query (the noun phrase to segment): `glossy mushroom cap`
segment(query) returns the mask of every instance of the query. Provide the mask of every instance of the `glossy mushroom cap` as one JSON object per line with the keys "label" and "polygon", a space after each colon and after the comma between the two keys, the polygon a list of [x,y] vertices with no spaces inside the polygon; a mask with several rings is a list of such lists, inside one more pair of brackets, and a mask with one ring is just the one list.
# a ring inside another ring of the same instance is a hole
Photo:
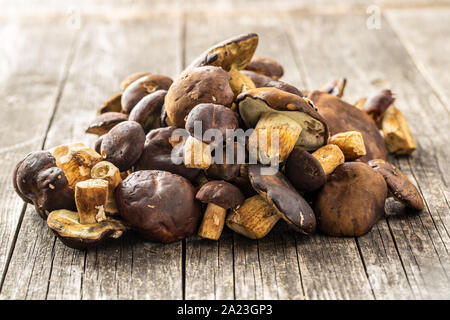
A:
{"label": "glossy mushroom cap", "polygon": [[170,88],[165,98],[164,108],[167,115],[166,122],[169,125],[184,128],[186,117],[195,106],[201,103],[214,103],[230,107],[234,98],[234,94],[229,84],[231,76],[220,67],[206,66],[186,70],[178,77]]}
{"label": "glossy mushroom cap", "polygon": [[384,214],[384,206],[387,195],[387,188],[386,183],[381,175],[375,172],[369,165],[359,162],[348,162],[339,165],[333,173],[328,177],[328,181],[318,194],[315,204],[315,211],[317,218],[319,230],[328,235],[335,236],[359,236],[368,232],[372,227]]}
{"label": "glossy mushroom cap", "polygon": [[315,110],[313,105],[306,99],[290,93],[274,88],[256,88],[243,93],[237,97],[236,104],[238,105],[239,113],[243,121],[248,128],[254,128],[263,113],[280,113],[290,118],[299,124],[303,128],[297,141],[296,145],[302,147],[307,150],[314,150],[325,144],[328,139],[328,128],[324,118]]}
{"label": "glossy mushroom cap", "polygon": [[180,240],[194,233],[199,225],[201,214],[199,203],[195,199],[195,189],[189,181],[182,177],[166,171],[153,170],[135,171],[119,184],[115,192],[116,202],[120,213],[127,225],[138,232],[140,236],[148,240],[164,243],[168,243]]}
{"label": "glossy mushroom cap", "polygon": [[234,69],[244,69],[252,58],[258,44],[258,35],[254,33],[250,33],[246,34],[242,34],[219,43],[210,48],[204,52],[189,65],[187,69],[189,69],[204,66],[213,66],[220,67],[227,71]]}
{"label": "glossy mushroom cap", "polygon": [[289,156],[285,166],[285,172],[286,176],[295,188],[300,192],[311,192],[316,190],[323,186],[326,182],[326,176],[321,164],[315,157],[305,150],[304,150],[299,147],[295,147]]}
{"label": "glossy mushroom cap", "polygon": [[387,156],[387,152],[384,140],[379,131],[374,121],[364,112],[349,104],[337,97],[320,91],[314,91],[309,94],[308,98],[312,100],[315,106],[318,107],[320,113],[327,122],[331,135],[348,131],[358,131],[362,134],[366,149],[366,155],[358,159],[358,161],[366,162],[372,159],[380,158],[385,160]]}
{"label": "glossy mushroom cap", "polygon": [[[172,160],[172,154],[173,154],[183,159],[183,152],[184,142],[181,142],[173,147],[169,140],[176,129],[176,127],[166,127],[152,130],[147,134],[142,154],[138,161],[134,164],[135,171],[144,170],[161,170],[168,171],[172,173],[180,175],[192,181],[199,175],[200,170],[195,168],[186,168],[182,161],[179,163],[174,163]],[[179,130],[185,130],[183,129],[178,129]],[[187,131],[185,134],[188,135]]]}
{"label": "glossy mushroom cap", "polygon": [[275,80],[277,80],[283,76],[284,72],[283,67],[279,63],[272,59],[261,57],[253,57],[250,62],[246,67],[246,69],[265,75]]}
{"label": "glossy mushroom cap", "polygon": [[393,165],[381,159],[375,159],[368,162],[369,165],[376,171],[382,175],[386,182],[388,188],[390,192],[396,200],[403,203],[408,207],[418,211],[424,210],[424,203],[422,198],[418,190],[411,182],[406,175]]}
{"label": "glossy mushroom cap", "polygon": [[241,191],[237,187],[230,183],[223,181],[210,181],[202,186],[199,190],[196,195],[196,199],[197,199],[204,203],[212,203],[224,209],[236,209],[244,202],[245,198]]}
{"label": "glossy mushroom cap", "polygon": [[161,111],[167,91],[165,90],[158,90],[154,92],[149,94],[141,99],[135,106],[130,113],[128,120],[138,122],[143,128],[145,132],[149,132],[151,129],[160,128],[160,119]]}
{"label": "glossy mushroom cap", "polygon": [[269,203],[275,208],[280,215],[294,230],[307,234],[314,233],[316,226],[316,220],[312,209],[306,201],[294,188],[283,175],[279,171],[275,174],[269,175],[263,175],[261,169],[264,167],[261,165],[249,165],[248,168],[249,179],[254,189]]}

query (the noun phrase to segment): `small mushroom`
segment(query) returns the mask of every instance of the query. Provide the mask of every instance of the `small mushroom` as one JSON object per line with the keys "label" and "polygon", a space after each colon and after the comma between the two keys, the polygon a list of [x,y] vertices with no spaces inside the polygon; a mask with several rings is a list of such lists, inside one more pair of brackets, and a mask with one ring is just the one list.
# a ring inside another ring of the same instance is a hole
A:
{"label": "small mushroom", "polygon": [[116,201],[120,213],[127,225],[138,232],[140,236],[147,240],[165,243],[177,241],[193,234],[196,230],[201,218],[201,213],[199,204],[195,198],[195,188],[189,181],[182,177],[165,171],[153,170],[136,171],[131,174],[119,184],[115,191]]}
{"label": "small mushroom", "polygon": [[100,136],[110,131],[113,127],[119,123],[128,120],[128,115],[118,112],[107,112],[100,115],[93,121],[89,125],[85,132],[88,133],[95,134]]}
{"label": "small mushroom", "polygon": [[160,122],[161,110],[164,103],[164,99],[167,93],[167,90],[158,90],[142,98],[135,106],[130,113],[128,120],[138,122],[143,128],[145,132],[149,132],[151,129],[160,128]]}
{"label": "small mushroom", "polygon": [[203,203],[208,203],[202,222],[198,231],[198,235],[204,238],[214,240],[218,240],[222,232],[225,221],[226,215],[228,209],[237,209],[244,201],[244,196],[240,190],[236,186],[224,181],[210,181],[202,186],[196,194],[196,198]]}
{"label": "small mushroom", "polygon": [[[199,174],[201,169],[190,168],[186,168],[183,162],[184,158],[184,147],[185,141],[172,145],[170,142],[174,135],[174,130],[185,130],[174,127],[166,127],[152,130],[147,135],[142,154],[138,161],[135,163],[134,167],[136,171],[143,170],[161,170],[168,171],[172,173],[180,175],[193,182]],[[171,158],[176,156],[182,160],[177,163],[174,163]],[[186,136],[190,135],[185,131]],[[180,136],[179,139],[184,138]]]}
{"label": "small mushroom", "polygon": [[341,79],[334,80],[330,82],[323,86],[320,90],[328,94],[330,94],[339,97],[340,99],[343,95],[347,80],[345,79],[347,78],[339,78]]}
{"label": "small mushroom", "polygon": [[130,84],[123,92],[121,101],[122,109],[123,113],[129,114],[131,111],[140,100],[147,95],[158,90],[168,90],[173,82],[171,78],[161,75],[151,74],[138,79]]}
{"label": "small mushroom", "polygon": [[286,176],[295,188],[300,192],[311,192],[316,190],[323,186],[326,182],[326,175],[320,162],[315,157],[305,150],[304,150],[299,147],[295,147],[287,160],[285,167],[285,172]]}
{"label": "small mushroom", "polygon": [[327,176],[333,172],[339,165],[345,162],[345,157],[343,153],[340,148],[336,145],[332,144],[328,144],[323,146],[311,154],[318,160]]}
{"label": "small mushroom", "polygon": [[120,171],[125,171],[131,168],[141,155],[144,147],[145,139],[145,134],[143,129],[137,122],[131,121],[124,121],[117,125],[106,134],[103,136],[100,149],[103,159],[112,163],[119,168]]}
{"label": "small mushroom", "polygon": [[247,70],[242,70],[241,73],[248,77],[254,84],[256,87],[257,88],[266,87],[266,84],[272,81],[273,81],[273,79],[269,77],[262,74],[257,73],[253,71]]}
{"label": "small mushroom", "polygon": [[392,90],[384,89],[379,92],[368,97],[365,101],[363,106],[363,110],[372,117],[375,122],[378,124],[382,116],[387,109],[395,101],[395,97],[391,91]]}
{"label": "small mushroom", "polygon": [[271,175],[266,175],[260,170],[264,167],[260,165],[248,165],[248,173],[250,181],[254,189],[277,211],[281,218],[287,222],[291,228],[298,232],[309,234],[314,232],[316,227],[316,221],[313,210],[305,200],[279,171]]}
{"label": "small mushroom", "polygon": [[122,108],[121,101],[122,96],[122,92],[118,93],[117,93],[112,96],[99,107],[97,111],[97,116],[98,116],[104,113],[111,112],[121,112]]}
{"label": "small mushroom", "polygon": [[405,117],[401,111],[392,104],[385,112],[381,121],[381,126],[384,138],[387,148],[389,152],[398,155],[409,155],[416,150],[416,144],[413,138],[409,127]]}
{"label": "small mushroom", "polygon": [[[325,144],[328,139],[328,128],[326,122],[314,108],[310,101],[293,94],[274,88],[257,88],[246,92],[238,96],[236,103],[237,103],[240,115],[243,121],[248,128],[258,128],[258,122],[265,119],[269,119],[274,124],[281,125],[280,129],[287,124],[287,119],[290,126],[300,128],[300,130],[290,130],[286,137],[279,136],[280,140],[279,145],[290,152],[295,145],[302,147],[307,150],[314,150]],[[266,128],[270,130],[271,124],[265,124]],[[280,155],[280,158],[284,158],[288,155]],[[292,148],[288,146],[288,144],[292,144]]]}
{"label": "small mushroom", "polygon": [[121,175],[119,170],[116,166],[111,163],[107,161],[101,161],[94,166],[91,170],[91,177],[94,179],[102,179],[108,181],[108,193],[107,200],[105,206],[105,212],[113,215],[119,213],[115,202],[114,193],[115,189],[122,180]]}
{"label": "small mushroom", "polygon": [[346,132],[338,133],[330,137],[329,144],[334,144],[338,146],[342,151],[345,157],[345,160],[354,160],[362,156],[366,155],[366,151],[364,141],[361,133],[357,131],[348,131]]}
{"label": "small mushroom", "polygon": [[258,44],[258,35],[254,33],[249,33],[247,34],[242,34],[224,41],[215,45],[204,52],[189,65],[187,69],[189,69],[204,66],[213,66],[220,67],[227,71],[244,69],[252,58]]}
{"label": "small mushroom", "polygon": [[132,83],[141,78],[145,76],[147,76],[151,74],[150,72],[137,72],[128,75],[121,81],[120,86],[121,89],[124,90]]}
{"label": "small mushroom", "polygon": [[128,228],[119,220],[107,217],[107,218],[100,222],[85,224],[80,223],[78,212],[63,209],[52,211],[47,218],[47,224],[63,243],[69,247],[74,249],[83,250],[98,246],[107,239],[118,239]]}
{"label": "small mushroom", "polygon": [[82,224],[90,224],[102,221],[106,219],[105,212],[105,208],[108,195],[108,183],[106,180],[98,179],[89,179],[77,183],[75,187],[75,201],[79,217],[79,222]]}
{"label": "small mushroom", "polygon": [[376,173],[369,165],[359,162],[348,162],[338,166],[334,172],[330,175],[326,184],[320,191],[315,202],[315,211],[317,218],[319,230],[328,235],[335,236],[359,236],[368,232],[372,227],[384,214],[384,206],[387,194],[387,188],[386,183],[381,175]]}
{"label": "small mushroom", "polygon": [[358,159],[358,161],[366,162],[374,158],[386,159],[387,155],[386,146],[384,140],[379,131],[374,121],[364,112],[335,96],[319,91],[313,91],[308,96],[318,108],[320,113],[327,122],[331,135],[347,131],[357,131],[362,134],[366,150],[366,155]]}
{"label": "small mushroom", "polygon": [[274,87],[283,91],[291,93],[296,95],[300,97],[304,97],[300,90],[299,90],[294,86],[285,82],[277,80],[273,80],[268,82],[262,87]]}
{"label": "small mushroom", "polygon": [[369,165],[376,171],[382,175],[386,182],[391,195],[395,198],[394,199],[415,210],[420,211],[424,209],[424,203],[422,198],[418,190],[411,182],[406,175],[393,165],[381,159],[375,159],[368,162]]}
{"label": "small mushroom", "polygon": [[233,210],[228,216],[226,220],[227,226],[234,231],[250,239],[260,239],[267,235],[280,219],[280,216],[276,210],[259,195],[256,195],[245,200],[244,202],[237,210]]}
{"label": "small mushroom", "polygon": [[283,67],[279,63],[272,59],[261,57],[253,57],[245,69],[267,76],[275,80],[277,80],[283,76],[284,72]]}
{"label": "small mushroom", "polygon": [[167,115],[166,120],[167,125],[184,128],[187,115],[197,105],[201,103],[211,103],[218,104],[230,107],[234,98],[234,94],[229,84],[231,77],[228,73],[219,67],[206,66],[185,70],[175,81],[166,94],[164,106]]}
{"label": "small mushroom", "polygon": [[50,152],[46,151],[39,151],[28,154],[17,166],[14,175],[14,184],[16,191],[26,202],[34,204],[37,213],[45,220],[50,211],[60,209],[75,209],[74,192],[70,186],[63,170],[57,166],[56,161]]}

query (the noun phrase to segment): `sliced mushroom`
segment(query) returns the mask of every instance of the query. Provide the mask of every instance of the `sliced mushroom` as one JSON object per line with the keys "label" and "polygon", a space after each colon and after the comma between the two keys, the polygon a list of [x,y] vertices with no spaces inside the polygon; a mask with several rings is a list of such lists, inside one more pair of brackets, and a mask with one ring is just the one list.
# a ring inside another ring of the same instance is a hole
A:
{"label": "sliced mushroom", "polygon": [[64,210],[55,210],[50,213],[47,220],[47,224],[63,243],[69,247],[80,250],[85,250],[99,245],[106,240],[111,238],[115,239],[120,237],[128,228],[119,220],[107,217],[104,221],[88,224],[84,224],[80,223],[78,212],[62,209]]}
{"label": "sliced mushroom", "polygon": [[235,69],[240,70],[245,68],[252,58],[258,44],[258,35],[254,33],[250,33],[246,34],[243,34],[226,40],[213,46],[204,52],[189,65],[187,69],[189,69],[204,66],[213,66],[220,67],[226,71],[235,70]]}
{"label": "sliced mushroom", "polygon": [[320,90],[328,94],[330,94],[339,97],[340,99],[343,95],[347,80],[345,79],[347,78],[339,78],[341,79],[334,80],[330,82],[323,86]]}
{"label": "sliced mushroom", "polygon": [[314,151],[311,155],[318,160],[327,176],[333,172],[339,165],[345,162],[345,157],[343,153],[340,148],[336,145],[332,144],[328,144]]}
{"label": "sliced mushroom", "polygon": [[226,220],[227,226],[234,231],[250,239],[260,239],[267,235],[280,219],[280,216],[277,211],[269,203],[265,201],[263,197],[259,195],[256,195],[245,200],[243,204],[236,210],[233,210],[228,216]]}
{"label": "sliced mushroom", "polygon": [[105,212],[113,215],[119,213],[115,202],[114,193],[115,189],[122,180],[121,175],[119,170],[116,166],[111,163],[107,161],[101,161],[94,166],[91,170],[91,177],[94,179],[102,179],[108,181],[108,195],[107,200],[105,206]]}
{"label": "sliced mushroom", "polygon": [[168,90],[173,82],[171,78],[161,75],[151,74],[138,79],[130,84],[123,92],[121,101],[123,113],[129,114],[131,111],[140,100],[147,95],[158,90]]}
{"label": "sliced mushroom", "polygon": [[342,151],[347,161],[356,159],[362,156],[366,155],[366,150],[363,138],[361,133],[357,131],[348,131],[346,132],[338,133],[330,137],[329,144],[334,144],[338,146]]}
{"label": "sliced mushroom", "polygon": [[207,203],[208,205],[204,214],[202,222],[198,231],[198,235],[205,238],[213,240],[218,240],[222,232],[225,221],[226,215],[228,209],[237,209],[244,201],[244,196],[240,190],[236,186],[224,181],[212,181],[203,185],[196,194],[196,198],[203,203]]}
{"label": "sliced mushroom", "polygon": [[420,211],[424,209],[424,203],[422,198],[418,190],[411,182],[406,175],[393,165],[381,159],[375,159],[368,162],[373,169],[382,175],[386,182],[391,195],[398,201],[415,210]]}
{"label": "sliced mushroom", "polygon": [[117,93],[112,96],[99,107],[97,111],[97,116],[98,116],[104,113],[111,112],[121,112],[122,108],[121,101],[122,96],[122,92],[118,93]]}
{"label": "sliced mushroom", "polygon": [[328,177],[328,181],[318,194],[315,204],[315,211],[317,218],[319,230],[328,235],[335,236],[359,236],[368,232],[372,227],[384,214],[384,206],[387,194],[387,188],[386,183],[381,175],[376,173],[369,165],[359,162],[348,162],[338,166],[334,172]]}
{"label": "sliced mushroom", "polygon": [[218,104],[230,107],[234,98],[234,94],[229,84],[231,77],[226,71],[218,67],[207,66],[190,69],[184,72],[178,77],[168,91],[165,100],[166,123],[171,126],[175,126],[184,128],[186,118],[190,111],[197,105],[201,103],[211,103]]}
{"label": "sliced mushroom", "polygon": [[120,183],[115,192],[116,200],[120,213],[127,225],[138,232],[141,237],[151,241],[166,243],[177,241],[193,234],[196,230],[201,218],[201,213],[199,204],[195,198],[195,188],[189,181],[182,177],[165,171],[153,170],[146,170],[132,173],[124,180]]}
{"label": "sliced mushroom", "polygon": [[102,221],[106,219],[105,210],[108,194],[108,183],[106,180],[98,179],[89,179],[77,183],[75,187],[75,199],[77,210],[79,214],[79,220],[81,224],[90,224]]}
{"label": "sliced mushroom", "polygon": [[88,133],[99,135],[99,136],[105,134],[110,131],[113,127],[119,123],[128,120],[128,115],[118,112],[107,112],[100,115],[93,121],[89,125],[85,132]]}
{"label": "sliced mushroom", "polygon": [[125,90],[130,84],[143,77],[152,74],[149,72],[137,72],[126,76],[121,82],[120,84],[120,88],[123,90]]}
{"label": "sliced mushroom", "polygon": [[406,119],[400,110],[398,109],[392,104],[385,112],[381,121],[381,125],[384,138],[388,151],[397,155],[408,155],[412,153],[416,148],[416,144],[413,138],[409,127]]}
{"label": "sliced mushroom", "polygon": [[160,122],[161,110],[164,103],[164,99],[167,93],[167,90],[158,90],[142,98],[135,106],[131,111],[129,116],[129,120],[138,122],[143,128],[145,132],[149,132],[151,129],[160,128]]}
{"label": "sliced mushroom", "polygon": [[266,175],[260,170],[264,167],[260,165],[248,165],[248,173],[250,181],[254,189],[277,211],[281,218],[287,222],[291,228],[298,232],[309,234],[315,232],[316,222],[313,210],[305,200],[279,171],[271,175]]}
{"label": "sliced mushroom", "polygon": [[313,91],[308,96],[318,108],[320,113],[325,119],[328,125],[331,135],[342,132],[349,131],[358,131],[362,134],[366,149],[366,155],[358,159],[358,161],[366,162],[369,160],[377,158],[386,159],[387,155],[386,147],[383,139],[374,121],[364,112],[347,103],[335,96],[319,91]]}
{"label": "sliced mushroom", "polygon": [[259,57],[254,56],[245,68],[247,70],[253,71],[257,73],[262,74],[271,78],[277,80],[283,76],[284,72],[283,67],[279,63],[274,60],[269,58]]}

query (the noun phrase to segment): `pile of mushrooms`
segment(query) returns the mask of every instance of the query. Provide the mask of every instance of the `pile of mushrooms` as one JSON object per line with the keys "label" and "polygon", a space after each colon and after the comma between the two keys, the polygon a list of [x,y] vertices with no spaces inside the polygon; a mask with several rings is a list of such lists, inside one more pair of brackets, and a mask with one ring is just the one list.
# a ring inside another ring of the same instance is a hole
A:
{"label": "pile of mushrooms", "polygon": [[[23,200],[35,206],[37,212],[63,243],[72,248],[85,249],[98,245],[108,239],[116,239],[129,230],[146,240],[164,243],[178,241],[194,234],[206,239],[218,240],[225,226],[249,239],[261,239],[281,220],[300,233],[311,234],[317,230],[330,236],[359,236],[365,234],[384,214],[385,200],[390,197],[417,211],[422,210],[424,206],[420,193],[402,172],[386,160],[388,151],[396,155],[409,155],[417,148],[404,116],[393,104],[395,98],[390,90],[385,89],[359,101],[353,105],[342,100],[346,79],[335,80],[314,91],[301,90],[280,80],[284,72],[282,66],[272,59],[254,56],[259,36],[252,33],[238,36],[215,45],[201,54],[174,81],[167,76],[144,72],[132,73],[120,83],[121,90],[106,101],[97,111],[97,116],[87,127],[86,132],[99,136],[92,148],[77,142],[31,153],[17,164],[13,177],[14,189]],[[228,133],[249,130],[250,134],[243,140]],[[267,142],[276,136],[278,143]],[[208,134],[214,128],[215,135]]]}

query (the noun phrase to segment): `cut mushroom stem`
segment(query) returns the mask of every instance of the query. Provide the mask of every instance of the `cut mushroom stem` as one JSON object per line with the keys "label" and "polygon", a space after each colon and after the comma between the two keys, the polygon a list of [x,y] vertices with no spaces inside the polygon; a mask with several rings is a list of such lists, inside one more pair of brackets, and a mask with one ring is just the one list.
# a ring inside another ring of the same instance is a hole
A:
{"label": "cut mushroom stem", "polygon": [[336,167],[345,162],[345,157],[342,151],[337,145],[333,144],[328,144],[316,150],[312,155],[318,160],[322,167],[326,175],[331,174],[336,168]]}
{"label": "cut mushroom stem", "polygon": [[249,151],[251,155],[258,159],[261,163],[265,164],[275,159],[281,162],[285,161],[294,147],[302,131],[302,127],[294,120],[287,116],[280,113],[270,112],[262,114],[249,140]]}
{"label": "cut mushroom stem", "polygon": [[201,141],[191,136],[189,136],[186,141],[184,148],[184,163],[187,168],[195,168],[204,169],[204,170],[208,169],[211,164],[211,151],[209,145],[204,143]]}
{"label": "cut mushroom stem", "polygon": [[204,214],[202,222],[198,231],[198,235],[203,238],[214,240],[218,240],[222,233],[225,221],[226,215],[227,210],[219,206],[212,203],[209,203]]}
{"label": "cut mushroom stem", "polygon": [[86,224],[100,222],[106,220],[105,212],[105,208],[108,195],[108,181],[100,179],[89,179],[76,184],[75,189],[75,201],[81,224]]}
{"label": "cut mushroom stem", "polygon": [[330,137],[329,142],[330,144],[334,144],[338,146],[342,151],[345,157],[345,160],[354,160],[362,156],[366,155],[366,149],[364,143],[363,137],[361,133],[357,131],[348,131],[346,132],[338,133]]}
{"label": "cut mushroom stem", "polygon": [[94,166],[91,170],[91,178],[96,179],[102,179],[108,181],[108,195],[106,203],[105,208],[106,213],[111,214],[117,214],[118,210],[116,204],[114,195],[114,191],[121,181],[122,181],[121,174],[118,168],[111,163],[107,161],[101,161]]}
{"label": "cut mushroom stem", "polygon": [[397,155],[408,155],[412,153],[416,148],[416,144],[413,138],[407,122],[402,112],[398,109],[392,104],[388,108],[385,112],[382,119],[381,124],[382,129],[385,141],[388,151]]}
{"label": "cut mushroom stem", "polygon": [[267,203],[260,195],[256,195],[247,199],[246,199],[240,207],[229,214],[226,223],[229,228],[238,233],[250,239],[259,239],[268,234],[278,221],[280,217],[274,208]]}

